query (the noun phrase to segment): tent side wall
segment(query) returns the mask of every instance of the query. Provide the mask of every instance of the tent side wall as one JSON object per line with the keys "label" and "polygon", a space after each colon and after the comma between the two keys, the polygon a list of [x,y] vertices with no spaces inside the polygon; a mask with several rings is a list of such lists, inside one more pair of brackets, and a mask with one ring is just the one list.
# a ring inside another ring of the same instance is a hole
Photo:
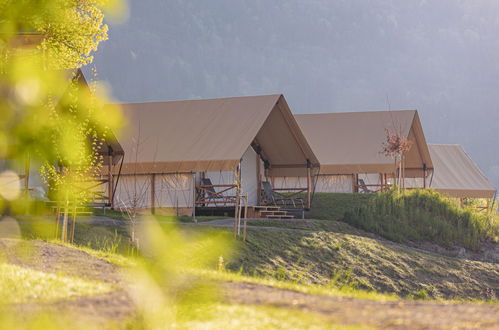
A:
{"label": "tent side wall", "polygon": [[[320,175],[313,178],[313,185],[315,185],[315,193],[353,193],[352,175]],[[274,177],[274,184],[275,188],[281,189],[290,188],[303,188],[307,186],[307,177]]]}
{"label": "tent side wall", "polygon": [[[192,173],[182,173],[166,174],[159,173],[153,174],[121,175],[115,194],[115,203],[117,208],[133,208],[143,212],[149,212],[153,208],[158,213],[177,215],[192,215],[192,210],[194,202],[194,185],[199,183],[200,174],[198,172],[195,177]],[[241,187],[243,193],[248,193],[248,201],[250,206],[257,206],[258,185],[256,163],[257,165],[257,155],[253,149],[249,147],[244,154],[241,163]],[[233,184],[236,179],[234,171],[223,171],[221,172],[206,172],[205,177],[209,178],[214,185],[226,185]],[[214,188],[218,191],[224,188]],[[153,191],[154,189],[154,199],[152,202]],[[229,194],[236,192],[230,191]]]}
{"label": "tent side wall", "polygon": [[115,202],[116,208],[124,208],[135,209],[141,212],[150,212],[152,208],[158,213],[173,215],[192,215],[192,209],[194,197],[194,178],[192,174],[188,173],[177,173],[173,174],[135,175],[121,175],[115,194]]}

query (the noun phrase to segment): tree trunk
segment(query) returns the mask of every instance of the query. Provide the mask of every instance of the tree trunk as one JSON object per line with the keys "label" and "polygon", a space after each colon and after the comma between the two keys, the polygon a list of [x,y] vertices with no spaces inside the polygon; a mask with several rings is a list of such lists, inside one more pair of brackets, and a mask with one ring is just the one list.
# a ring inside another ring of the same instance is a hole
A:
{"label": "tree trunk", "polygon": [[64,210],[63,222],[61,234],[61,240],[64,242],[68,241],[67,240],[68,222],[69,201],[67,200],[66,199],[66,204]]}

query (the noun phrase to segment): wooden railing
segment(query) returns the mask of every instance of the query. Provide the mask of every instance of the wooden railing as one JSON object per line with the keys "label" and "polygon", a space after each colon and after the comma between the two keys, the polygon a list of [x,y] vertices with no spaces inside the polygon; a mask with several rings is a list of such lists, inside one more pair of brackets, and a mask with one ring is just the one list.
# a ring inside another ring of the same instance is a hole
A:
{"label": "wooden railing", "polygon": [[225,185],[196,185],[196,202],[195,200],[196,205],[207,206],[211,204],[218,205],[231,206],[235,206],[237,203],[237,185],[233,184],[227,184]]}

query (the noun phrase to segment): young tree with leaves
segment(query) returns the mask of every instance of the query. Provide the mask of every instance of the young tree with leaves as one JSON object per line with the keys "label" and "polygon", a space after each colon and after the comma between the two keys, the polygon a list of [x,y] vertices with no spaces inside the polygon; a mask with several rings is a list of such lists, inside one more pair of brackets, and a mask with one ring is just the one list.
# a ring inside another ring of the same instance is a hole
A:
{"label": "young tree with leaves", "polygon": [[405,137],[400,133],[395,132],[385,128],[386,135],[386,139],[383,145],[382,153],[388,157],[394,158],[395,164],[395,168],[398,168],[398,185],[399,189],[404,188],[405,174],[404,175],[405,163],[405,154],[411,149],[412,145],[412,141]]}
{"label": "young tree with leaves", "polygon": [[[67,209],[69,204],[77,205],[87,198],[86,182],[95,177],[102,159],[97,153],[108,131],[117,129],[120,121],[120,115],[117,109],[107,107],[106,113],[102,110],[105,98],[98,98],[89,88],[82,88],[78,69],[92,61],[92,54],[101,42],[107,39],[108,26],[103,22],[104,10],[109,9],[110,1],[91,0],[8,0],[0,3],[0,94],[0,159],[10,159],[10,166],[14,168],[24,167],[27,158],[32,163],[41,165],[43,177],[50,183],[55,193],[53,197]],[[63,238],[68,236],[63,232]]]}

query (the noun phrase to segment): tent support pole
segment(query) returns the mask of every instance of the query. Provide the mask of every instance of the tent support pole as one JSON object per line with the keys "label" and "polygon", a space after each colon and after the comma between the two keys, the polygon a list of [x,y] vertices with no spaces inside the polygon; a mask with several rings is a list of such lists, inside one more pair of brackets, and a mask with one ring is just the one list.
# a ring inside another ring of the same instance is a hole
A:
{"label": "tent support pole", "polygon": [[261,199],[261,173],[260,162],[260,158],[258,155],[256,158],[256,169],[257,187],[257,205],[260,205]]}
{"label": "tent support pole", "polygon": [[426,189],[426,178],[427,168],[426,164],[423,164],[423,188]]}
{"label": "tent support pole", "polygon": [[155,214],[155,173],[151,174],[151,214]]}
{"label": "tent support pole", "polygon": [[[193,177],[193,205],[192,218],[195,223],[197,223],[196,214],[196,178],[196,173],[194,172],[192,173]],[[202,173],[204,173],[203,171]]]}
{"label": "tent support pole", "polygon": [[237,181],[236,190],[236,201],[234,218],[233,229],[234,238],[236,238],[238,233],[238,225],[240,220],[239,215],[240,217],[240,210],[241,204],[240,206],[241,190],[241,184],[240,180],[241,176],[241,160],[238,164],[236,171],[236,183]]}

